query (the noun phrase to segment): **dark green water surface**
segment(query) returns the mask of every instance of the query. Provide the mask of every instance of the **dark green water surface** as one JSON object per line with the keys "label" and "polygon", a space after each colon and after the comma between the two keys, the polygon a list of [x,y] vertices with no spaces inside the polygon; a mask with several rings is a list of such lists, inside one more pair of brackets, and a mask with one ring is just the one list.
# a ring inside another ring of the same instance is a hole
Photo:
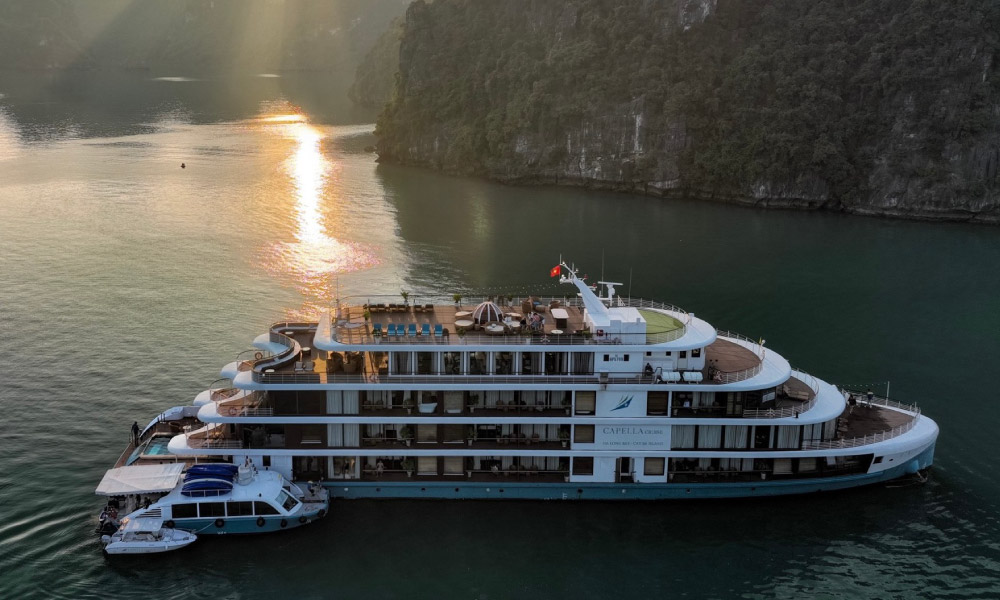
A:
{"label": "dark green water surface", "polygon": [[[523,189],[379,164],[363,148],[372,143],[373,114],[348,105],[343,78],[328,74],[157,79],[159,74],[0,75],[0,598],[583,598],[652,597],[1000,598],[1000,548],[997,381],[1000,377],[1000,229],[746,209],[565,189]],[[935,466],[925,486],[871,488],[821,496],[722,502],[623,503],[352,501],[336,503],[330,517],[314,526],[272,536],[202,540],[186,551],[145,559],[107,561],[92,532],[100,501],[92,491],[122,450],[133,419],[144,423],[165,407],[187,404],[272,321],[313,313],[339,295],[462,290],[550,291],[547,271],[562,253],[596,279],[604,259],[606,277],[631,283],[631,294],[678,304],[722,328],[760,337],[799,367],[836,384],[891,381],[892,398],[919,404],[941,427]]]}

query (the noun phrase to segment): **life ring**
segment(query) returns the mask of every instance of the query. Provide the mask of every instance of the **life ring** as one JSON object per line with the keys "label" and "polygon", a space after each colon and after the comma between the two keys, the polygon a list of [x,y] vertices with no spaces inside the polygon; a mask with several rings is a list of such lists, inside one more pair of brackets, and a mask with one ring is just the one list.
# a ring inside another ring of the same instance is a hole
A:
{"label": "life ring", "polygon": [[219,518],[215,520],[214,524],[216,528],[220,528],[224,527],[225,523],[224,519]]}
{"label": "life ring", "polygon": [[255,353],[254,356],[256,360],[259,360],[263,358],[263,353],[259,351]]}
{"label": "life ring", "polygon": [[265,523],[265,519],[262,517],[258,517],[256,521],[257,526],[260,527],[264,527]]}
{"label": "life ring", "polygon": [[239,407],[233,406],[227,408],[227,414],[230,416],[236,416],[238,415],[240,410]]}
{"label": "life ring", "polygon": [[327,512],[325,509],[321,509],[318,514],[318,517],[321,518],[325,517]]}
{"label": "life ring", "polygon": [[308,522],[308,521],[307,517],[303,516],[300,516],[299,518],[299,522],[300,524],[304,524]]}
{"label": "life ring", "polygon": [[175,528],[175,522],[172,520],[167,520],[164,524],[166,528],[171,529]]}
{"label": "life ring", "polygon": [[288,523],[287,524],[287,520],[283,519],[282,519],[279,524],[281,528],[286,528]]}

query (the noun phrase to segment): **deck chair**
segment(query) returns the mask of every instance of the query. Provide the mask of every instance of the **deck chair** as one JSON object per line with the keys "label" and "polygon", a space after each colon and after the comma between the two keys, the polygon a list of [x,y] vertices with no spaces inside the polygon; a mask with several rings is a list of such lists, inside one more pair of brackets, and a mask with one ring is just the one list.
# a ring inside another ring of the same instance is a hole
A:
{"label": "deck chair", "polygon": [[382,324],[380,323],[374,323],[373,326],[373,335],[374,337],[378,337],[382,336]]}
{"label": "deck chair", "polygon": [[410,337],[416,337],[417,333],[416,324],[414,323],[410,323],[407,327],[407,331],[406,335]]}
{"label": "deck chair", "polygon": [[443,328],[442,324],[435,324],[434,329],[434,336],[437,337],[442,337],[443,335]]}
{"label": "deck chair", "polygon": [[389,337],[393,337],[397,335],[396,332],[396,325],[392,323],[391,323],[387,325],[387,336]]}
{"label": "deck chair", "polygon": [[428,323],[423,323],[421,327],[421,335],[424,336],[430,336],[431,331],[430,328],[430,324]]}

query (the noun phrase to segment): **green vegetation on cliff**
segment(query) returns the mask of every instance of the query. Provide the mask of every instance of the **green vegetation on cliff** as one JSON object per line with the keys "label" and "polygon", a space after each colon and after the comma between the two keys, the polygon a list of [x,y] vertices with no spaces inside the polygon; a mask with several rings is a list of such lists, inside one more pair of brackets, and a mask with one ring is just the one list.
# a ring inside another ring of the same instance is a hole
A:
{"label": "green vegetation on cliff", "polygon": [[443,0],[428,4],[418,0],[408,10],[399,55],[398,86],[376,127],[381,159],[518,181],[554,181],[664,194],[692,195],[752,203],[839,208],[856,212],[998,220],[1000,209],[996,195],[1000,162],[1000,127],[995,119],[1000,101],[997,59],[1000,5],[983,0],[897,2],[888,0],[677,0],[670,2],[615,0],[573,0],[566,2]]}

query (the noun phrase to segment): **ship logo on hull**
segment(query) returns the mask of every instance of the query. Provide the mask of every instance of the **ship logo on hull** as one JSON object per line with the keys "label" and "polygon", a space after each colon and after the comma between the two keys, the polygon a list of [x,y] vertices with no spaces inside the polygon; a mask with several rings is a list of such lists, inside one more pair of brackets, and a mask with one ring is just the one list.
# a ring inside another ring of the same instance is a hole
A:
{"label": "ship logo on hull", "polygon": [[633,400],[633,396],[622,397],[617,406],[610,410],[613,412],[618,410],[624,409],[629,407],[632,400]]}

